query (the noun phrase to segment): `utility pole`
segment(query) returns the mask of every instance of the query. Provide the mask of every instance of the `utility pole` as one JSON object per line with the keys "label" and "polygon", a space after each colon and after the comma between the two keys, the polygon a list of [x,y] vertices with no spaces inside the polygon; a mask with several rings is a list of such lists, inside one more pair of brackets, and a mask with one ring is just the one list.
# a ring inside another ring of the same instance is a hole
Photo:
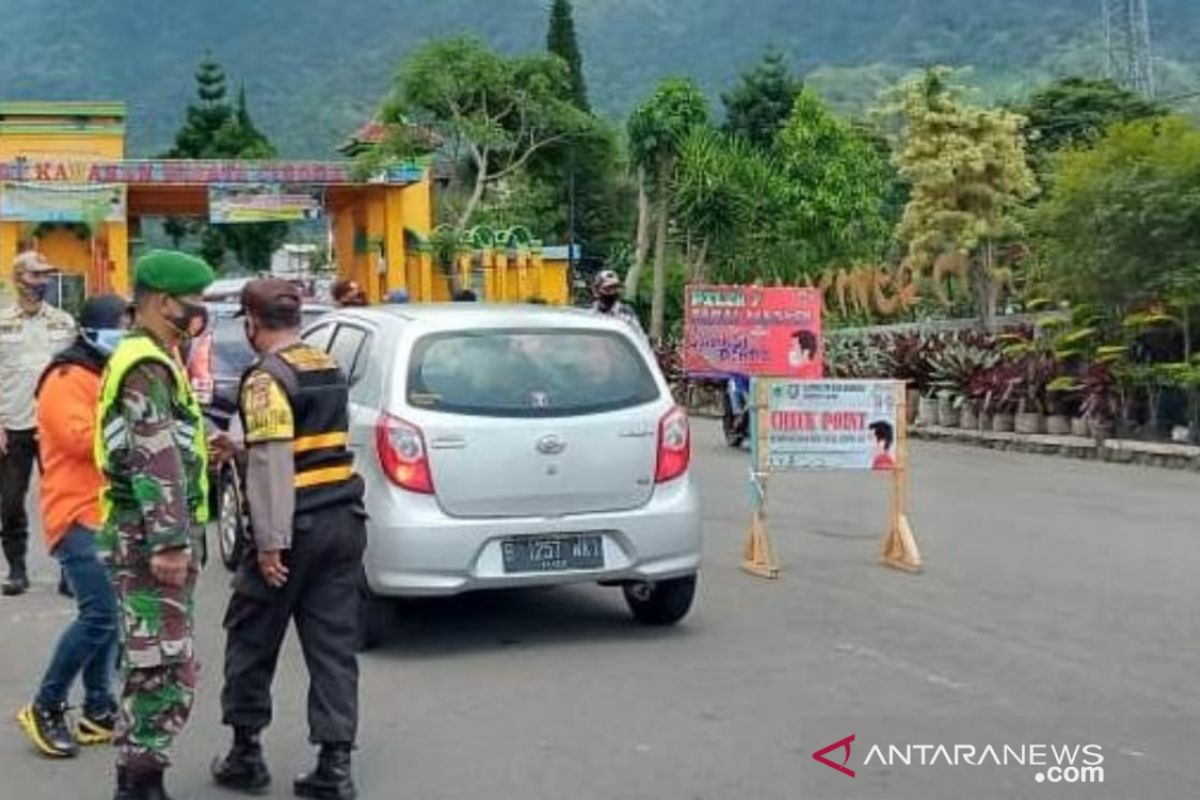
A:
{"label": "utility pole", "polygon": [[576,260],[575,256],[576,240],[576,141],[572,138],[569,149],[568,215],[568,284],[574,293],[576,274]]}
{"label": "utility pole", "polygon": [[1102,8],[1107,60],[1107,75],[1125,88],[1153,98],[1155,91],[1148,0],[1102,0]]}

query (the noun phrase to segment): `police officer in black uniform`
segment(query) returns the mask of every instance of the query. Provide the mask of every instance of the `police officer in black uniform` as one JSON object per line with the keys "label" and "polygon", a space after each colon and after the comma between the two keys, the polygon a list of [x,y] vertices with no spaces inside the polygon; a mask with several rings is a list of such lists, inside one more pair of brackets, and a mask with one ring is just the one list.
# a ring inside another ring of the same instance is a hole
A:
{"label": "police officer in black uniform", "polygon": [[247,459],[246,488],[254,541],[236,575],[225,621],[227,640],[222,698],[223,722],[234,730],[231,752],[213,764],[213,778],[219,786],[254,794],[266,793],[271,780],[259,737],[271,720],[271,684],[288,622],[294,619],[309,674],[308,715],[311,742],[320,746],[317,768],[294,781],[297,796],[349,800],[356,795],[351,773],[351,755],[357,730],[359,614],[365,534],[362,479],[354,473],[348,445],[348,381],[328,355],[300,341],[301,299],[294,285],[280,279],[260,279],[245,286],[241,307],[247,338],[260,357],[243,377],[240,398]]}

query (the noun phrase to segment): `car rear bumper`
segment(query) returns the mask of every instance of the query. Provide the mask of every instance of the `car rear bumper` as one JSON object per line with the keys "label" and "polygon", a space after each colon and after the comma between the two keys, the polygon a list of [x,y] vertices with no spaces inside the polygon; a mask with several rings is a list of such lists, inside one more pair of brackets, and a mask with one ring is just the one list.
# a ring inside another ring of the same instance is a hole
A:
{"label": "car rear bumper", "polygon": [[[374,593],[385,596],[451,595],[474,590],[554,585],[584,582],[656,581],[691,574],[699,570],[701,555],[701,521],[695,489],[689,477],[658,486],[650,502],[637,510],[618,513],[575,515],[558,518],[463,519],[446,516],[434,498],[376,486],[373,499],[382,498],[382,502],[372,502],[365,567],[368,583]],[[602,534],[605,567],[595,570],[511,574],[504,571],[501,542],[514,536],[596,533]]]}

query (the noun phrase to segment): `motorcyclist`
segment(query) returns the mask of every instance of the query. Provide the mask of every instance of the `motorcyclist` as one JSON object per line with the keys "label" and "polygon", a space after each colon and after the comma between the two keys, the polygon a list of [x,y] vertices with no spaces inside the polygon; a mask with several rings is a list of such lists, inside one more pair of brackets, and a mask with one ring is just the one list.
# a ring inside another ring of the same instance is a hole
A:
{"label": "motorcyclist", "polygon": [[633,308],[619,299],[624,284],[619,276],[614,270],[603,270],[598,272],[593,281],[593,289],[594,301],[590,309],[596,313],[621,319],[627,323],[645,337],[644,331]]}

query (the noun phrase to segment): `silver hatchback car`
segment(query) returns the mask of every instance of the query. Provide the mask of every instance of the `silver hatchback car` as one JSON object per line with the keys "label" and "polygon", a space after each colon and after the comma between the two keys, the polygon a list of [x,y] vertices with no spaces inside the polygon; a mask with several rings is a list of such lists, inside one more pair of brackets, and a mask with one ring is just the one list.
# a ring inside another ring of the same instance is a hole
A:
{"label": "silver hatchback car", "polygon": [[305,331],[304,340],[331,353],[351,382],[351,446],[366,484],[369,542],[364,564],[371,595],[364,621],[368,645],[379,640],[390,616],[388,597],[450,595],[474,590],[591,582],[622,587],[634,617],[649,624],[674,624],[691,608],[701,557],[701,525],[696,492],[689,471],[691,443],[687,415],[675,403],[652,352],[639,333],[623,322],[578,310],[459,303],[346,309],[329,314]]}

